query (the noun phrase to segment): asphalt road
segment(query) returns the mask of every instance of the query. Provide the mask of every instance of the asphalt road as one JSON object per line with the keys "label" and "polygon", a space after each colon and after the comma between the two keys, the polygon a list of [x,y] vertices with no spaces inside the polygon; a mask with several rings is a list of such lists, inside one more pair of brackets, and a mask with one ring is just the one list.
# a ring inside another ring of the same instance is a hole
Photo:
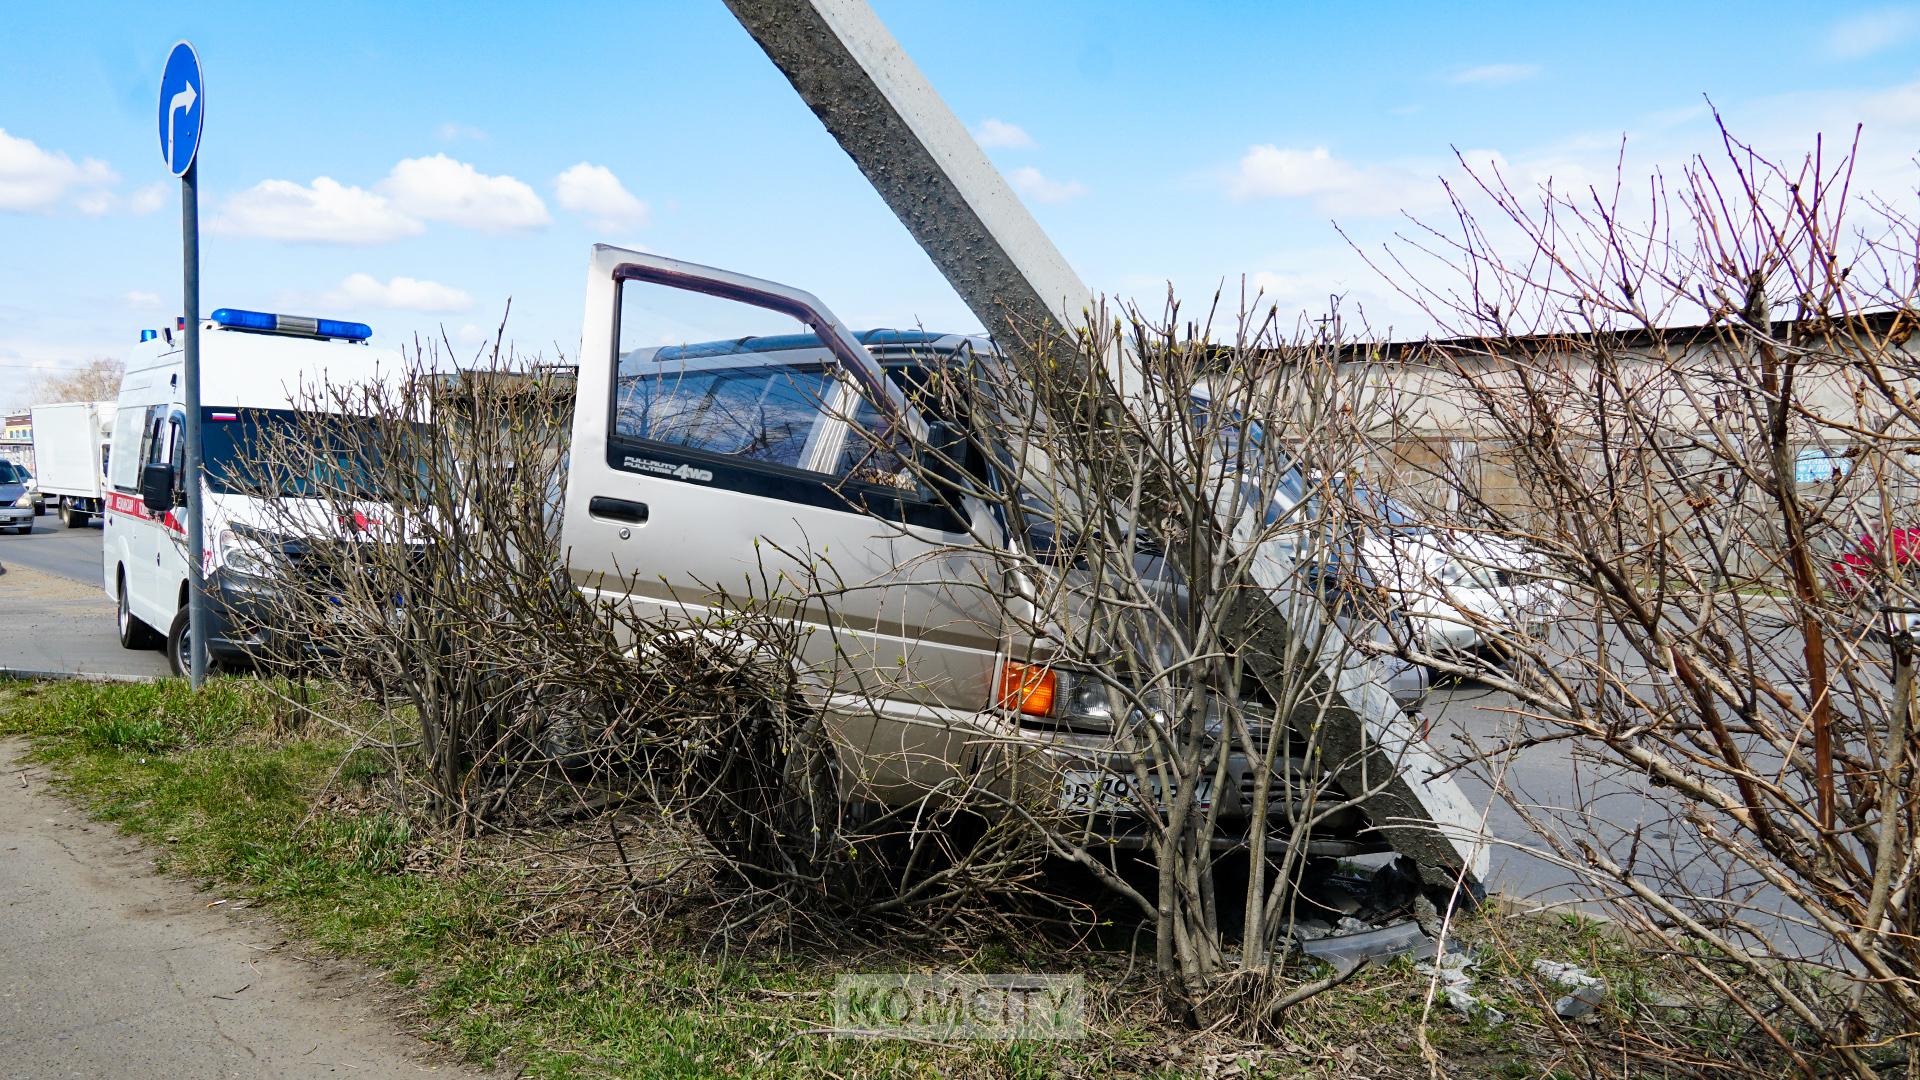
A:
{"label": "asphalt road", "polygon": [[[1486,819],[1495,844],[1491,852],[1490,888],[1503,894],[1548,903],[1578,905],[1619,891],[1606,889],[1565,865],[1545,837],[1558,837],[1576,863],[1583,844],[1605,851],[1615,862],[1634,868],[1637,879],[1691,912],[1709,919],[1735,917],[1769,939],[1773,948],[1810,957],[1822,955],[1825,939],[1802,926],[1805,916],[1753,870],[1706,842],[1685,817],[1687,802],[1650,785],[1645,777],[1573,741],[1552,738],[1554,726],[1532,718],[1509,696],[1473,682],[1444,682],[1430,694],[1425,708],[1433,724],[1430,740],[1445,758],[1465,763],[1453,775]],[[1764,752],[1749,746],[1760,768],[1769,764]],[[1781,673],[1775,684],[1792,685],[1790,674]],[[1608,648],[1617,648],[1618,634],[1608,632]],[[1789,633],[1782,626],[1767,633]]]}
{"label": "asphalt road", "polygon": [[0,567],[22,566],[98,587],[102,579],[102,528],[97,520],[78,530],[64,529],[56,515],[51,512],[34,520],[33,532],[25,535],[0,534]]}

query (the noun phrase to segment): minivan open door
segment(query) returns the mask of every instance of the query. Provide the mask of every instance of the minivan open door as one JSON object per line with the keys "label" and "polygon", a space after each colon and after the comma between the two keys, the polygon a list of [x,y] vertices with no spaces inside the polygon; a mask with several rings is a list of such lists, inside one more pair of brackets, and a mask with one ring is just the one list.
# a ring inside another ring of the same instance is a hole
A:
{"label": "minivan open door", "polygon": [[806,659],[867,674],[912,671],[911,684],[885,688],[879,697],[931,706],[976,710],[990,706],[998,623],[989,612],[973,620],[924,584],[942,550],[963,545],[976,521],[921,483],[910,457],[927,432],[926,422],[860,340],[812,295],[768,281],[605,245],[594,247],[589,276],[562,536],[574,583],[592,596],[670,618],[697,618],[726,596],[765,599],[766,584],[785,577],[804,593],[808,575],[830,566],[819,592],[832,600],[788,607],[789,614],[815,626]]}

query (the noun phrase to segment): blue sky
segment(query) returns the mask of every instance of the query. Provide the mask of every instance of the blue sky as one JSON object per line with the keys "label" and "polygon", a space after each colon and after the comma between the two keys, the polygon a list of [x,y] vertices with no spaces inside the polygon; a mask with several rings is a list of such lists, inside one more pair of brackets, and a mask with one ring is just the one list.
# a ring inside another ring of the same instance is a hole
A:
{"label": "blue sky", "polygon": [[[168,321],[179,300],[178,190],[161,165],[153,121],[159,69],[176,38],[192,39],[206,64],[208,120],[202,155],[203,303],[363,319],[389,344],[440,331],[469,348],[514,300],[509,333],[523,350],[573,351],[588,246],[617,242],[807,287],[852,324],[971,329],[979,325],[719,0],[610,4],[401,4],[337,1],[323,5],[12,3],[0,56],[0,407],[21,401],[35,373],[125,351],[141,329]],[[1799,155],[1817,130],[1844,137],[1865,122],[1864,184],[1910,206],[1920,137],[1920,9],[1779,4],[1594,6],[1379,4],[876,2],[878,11],[1094,289],[1152,298],[1170,283],[1190,302],[1247,279],[1290,308],[1321,309],[1332,293],[1404,336],[1422,321],[1367,269],[1332,224],[1369,249],[1408,227],[1400,211],[1438,220],[1455,147],[1477,162],[1497,160],[1519,183],[1582,183],[1610,177],[1623,135],[1633,174],[1718,148],[1703,95],[1765,152]]]}

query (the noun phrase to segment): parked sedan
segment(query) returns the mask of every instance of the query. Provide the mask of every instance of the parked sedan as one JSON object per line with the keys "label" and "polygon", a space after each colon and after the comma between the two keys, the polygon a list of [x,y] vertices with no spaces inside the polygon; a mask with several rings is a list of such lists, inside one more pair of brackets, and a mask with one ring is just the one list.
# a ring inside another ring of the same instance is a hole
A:
{"label": "parked sedan", "polygon": [[[1405,619],[1412,646],[1431,654],[1460,653],[1500,646],[1504,639],[1542,634],[1564,605],[1565,589],[1546,578],[1543,557],[1517,542],[1423,520],[1402,503],[1368,487],[1336,476],[1326,487],[1337,501],[1330,525],[1377,582],[1389,590]],[[1329,511],[1322,490],[1307,494],[1302,528],[1315,529]]]}
{"label": "parked sedan", "polygon": [[1920,528],[1897,528],[1890,532],[1890,551],[1883,557],[1879,542],[1871,533],[1860,536],[1851,548],[1831,564],[1834,588],[1842,595],[1851,597],[1879,589],[1888,567],[1904,571],[1911,567],[1920,566]]}
{"label": "parked sedan", "polygon": [[33,496],[24,481],[14,478],[12,471],[0,475],[0,529],[10,529],[17,533],[27,533],[31,531],[34,517]]}
{"label": "parked sedan", "polygon": [[0,483],[17,482],[25,485],[31,498],[33,516],[40,516],[45,513],[44,499],[31,472],[23,466],[17,463],[0,460]]}

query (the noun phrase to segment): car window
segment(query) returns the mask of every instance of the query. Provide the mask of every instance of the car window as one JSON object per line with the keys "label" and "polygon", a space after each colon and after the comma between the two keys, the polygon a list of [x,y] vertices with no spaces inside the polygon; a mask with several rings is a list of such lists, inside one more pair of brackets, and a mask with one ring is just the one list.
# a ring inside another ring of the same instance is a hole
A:
{"label": "car window", "polygon": [[699,369],[656,360],[651,370],[632,371],[623,363],[616,413],[616,431],[631,438],[792,468],[808,466],[807,447],[820,425],[835,384],[820,365],[794,366],[778,363]]}
{"label": "car window", "polygon": [[1364,484],[1353,484],[1349,496],[1352,504],[1370,523],[1386,527],[1402,535],[1419,535],[1427,532],[1427,527],[1410,508],[1398,500],[1383,494]]}

